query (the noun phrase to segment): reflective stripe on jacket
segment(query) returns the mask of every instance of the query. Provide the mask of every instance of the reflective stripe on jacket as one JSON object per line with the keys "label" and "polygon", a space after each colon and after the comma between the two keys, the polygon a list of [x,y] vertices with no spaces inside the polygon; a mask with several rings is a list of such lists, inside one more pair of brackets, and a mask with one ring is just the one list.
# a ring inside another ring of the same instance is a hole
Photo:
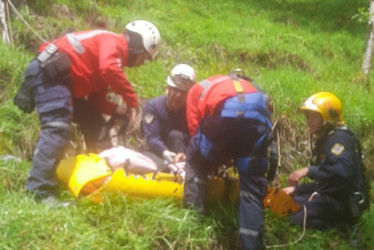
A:
{"label": "reflective stripe on jacket", "polygon": [[[195,135],[197,131],[199,124],[200,120],[206,115],[212,115],[217,105],[221,103],[225,100],[230,97],[236,96],[237,93],[234,87],[232,78],[226,75],[217,75],[206,79],[196,84],[189,90],[187,98],[187,119],[189,132],[191,136]],[[253,86],[247,81],[241,78],[238,79],[243,88],[243,93],[248,93],[257,92],[257,89]]]}
{"label": "reflective stripe on jacket", "polygon": [[[121,95],[128,107],[136,107],[138,103],[136,94],[131,84],[126,77],[123,67],[127,66],[128,56],[128,46],[126,38],[123,34],[117,34],[103,30],[93,30],[89,31],[82,31],[67,34],[52,42],[59,47],[59,51],[66,52],[72,63],[70,71],[73,81],[73,94],[75,98],[79,98],[88,97],[88,101],[102,113],[112,114],[115,105],[106,101],[106,96],[109,87],[117,94]],[[39,52],[43,50],[47,44],[43,44],[39,49]]]}

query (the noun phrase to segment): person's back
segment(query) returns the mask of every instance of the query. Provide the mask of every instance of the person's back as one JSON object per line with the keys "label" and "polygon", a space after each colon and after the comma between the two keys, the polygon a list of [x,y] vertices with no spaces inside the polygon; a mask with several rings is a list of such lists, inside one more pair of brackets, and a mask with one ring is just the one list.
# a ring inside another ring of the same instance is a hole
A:
{"label": "person's back", "polygon": [[[187,105],[190,117],[194,117],[198,122],[196,127],[196,121],[190,125],[190,132],[193,136],[187,151],[186,173],[184,189],[184,200],[187,207],[195,208],[201,213],[206,214],[206,191],[208,175],[212,174],[223,164],[232,158],[239,174],[240,189],[239,222],[239,234],[244,249],[264,249],[263,239],[264,229],[264,210],[262,201],[266,194],[267,181],[265,177],[268,167],[267,149],[271,140],[271,132],[270,111],[268,110],[267,95],[257,88],[248,80],[234,73],[227,76],[219,75],[213,76],[201,81],[189,97]],[[198,109],[192,104],[199,104]]]}
{"label": "person's back", "polygon": [[[73,81],[74,97],[81,98],[106,87],[105,83],[109,85],[113,82],[117,84],[120,80],[124,86],[128,81],[123,74],[123,67],[128,66],[128,43],[124,34],[118,34],[104,30],[90,30],[88,31],[81,31],[67,34],[53,42],[59,49],[67,54],[71,61],[71,65],[70,70]],[[40,52],[45,48],[47,44],[43,44],[39,49]]]}

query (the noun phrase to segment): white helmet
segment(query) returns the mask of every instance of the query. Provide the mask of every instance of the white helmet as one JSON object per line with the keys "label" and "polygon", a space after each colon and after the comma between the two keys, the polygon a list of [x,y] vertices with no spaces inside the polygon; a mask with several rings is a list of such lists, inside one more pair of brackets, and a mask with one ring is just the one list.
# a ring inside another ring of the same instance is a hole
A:
{"label": "white helmet", "polygon": [[143,45],[145,50],[149,53],[152,59],[153,60],[156,56],[158,53],[159,48],[161,44],[160,41],[161,41],[161,37],[159,32],[156,26],[150,22],[149,21],[141,20],[137,20],[131,22],[126,25],[126,31],[134,32],[135,33],[139,34],[142,38]]}
{"label": "white helmet", "polygon": [[183,91],[187,91],[192,87],[195,82],[195,78],[196,78],[194,69],[190,66],[186,64],[177,64],[171,71],[168,77],[167,78],[167,84],[172,87],[179,89]]}

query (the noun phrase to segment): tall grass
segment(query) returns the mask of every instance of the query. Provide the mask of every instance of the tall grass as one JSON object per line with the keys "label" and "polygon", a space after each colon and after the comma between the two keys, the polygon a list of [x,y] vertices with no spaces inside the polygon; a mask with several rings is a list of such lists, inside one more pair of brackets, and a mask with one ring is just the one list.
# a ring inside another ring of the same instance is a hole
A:
{"label": "tall grass", "polygon": [[[366,89],[360,66],[366,43],[367,27],[352,20],[358,9],[369,5],[366,0],[272,0],[188,1],[142,0],[79,1],[67,0],[49,1],[34,0],[18,6],[22,15],[38,32],[41,36],[49,40],[69,31],[85,29],[104,28],[120,33],[127,22],[136,19],[146,19],[156,23],[162,35],[162,47],[157,60],[138,68],[125,69],[140,98],[148,98],[164,94],[167,74],[174,65],[181,62],[188,63],[195,68],[198,80],[216,74],[226,74],[239,66],[271,95],[275,109],[274,118],[281,128],[281,180],[291,170],[304,164],[299,152],[305,153],[307,141],[303,118],[295,111],[305,98],[318,91],[333,91],[343,100],[345,121],[361,136],[370,173],[374,177],[374,171],[371,166],[374,161],[374,117],[372,93]],[[11,46],[0,44],[0,205],[0,249],[236,249],[240,248],[237,232],[237,206],[218,205],[212,209],[210,216],[202,217],[193,211],[182,209],[180,201],[156,199],[146,200],[121,195],[97,205],[87,201],[79,201],[76,206],[58,209],[51,209],[36,203],[31,195],[26,193],[23,186],[31,166],[31,156],[38,131],[38,122],[35,113],[28,115],[21,113],[12,103],[12,99],[22,80],[23,71],[34,55],[40,40],[15,16],[11,16],[15,44]],[[373,244],[374,215],[372,210],[364,214],[359,224],[352,229],[353,233],[330,230],[323,232],[308,230],[304,238],[297,244],[291,244],[290,249],[369,249]],[[266,233],[265,240],[268,245],[292,243],[301,235],[302,229],[290,226],[287,219],[266,211]],[[63,186],[60,199],[74,199]],[[14,156],[13,160],[4,156]]]}

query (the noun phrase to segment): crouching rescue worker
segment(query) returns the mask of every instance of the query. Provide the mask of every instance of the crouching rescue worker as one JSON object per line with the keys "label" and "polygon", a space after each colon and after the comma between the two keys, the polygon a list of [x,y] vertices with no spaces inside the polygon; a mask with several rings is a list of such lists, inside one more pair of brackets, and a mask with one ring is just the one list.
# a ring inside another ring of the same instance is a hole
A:
{"label": "crouching rescue worker", "polygon": [[[362,160],[362,155],[360,143],[355,134],[346,126],[342,116],[342,105],[340,99],[332,93],[326,92],[319,92],[308,98],[300,108],[300,111],[305,115],[309,131],[315,136],[315,144],[312,153],[311,165],[295,171],[288,176],[288,182],[290,186],[284,189],[285,192],[293,196],[294,200],[300,204],[306,206],[306,226],[321,229],[325,229],[331,226],[336,226],[349,225],[357,220],[364,209],[368,208],[369,204],[369,190],[365,177],[365,169]],[[303,225],[304,213],[304,209],[302,208],[290,217],[291,223],[298,225]],[[299,181],[304,177],[308,177],[315,182],[299,184]]]}
{"label": "crouching rescue worker", "polygon": [[186,64],[177,64],[171,71],[167,79],[167,94],[150,100],[145,104],[142,123],[145,138],[147,145],[147,150],[143,153],[154,161],[157,165],[160,171],[169,172],[168,164],[185,161],[185,154],[189,143],[190,137],[188,133],[186,117],[186,98],[189,90],[195,82],[195,72],[193,68]]}
{"label": "crouching rescue worker", "polygon": [[[207,176],[230,159],[234,159],[235,166],[238,170],[240,182],[239,215],[239,233],[241,242],[244,249],[261,249],[265,247],[263,242],[264,228],[264,209],[262,201],[267,193],[267,181],[265,177],[268,166],[267,149],[271,140],[271,128],[270,113],[268,103],[268,96],[261,90],[248,78],[234,74],[228,75],[219,75],[210,77],[193,86],[187,100],[187,116],[198,120],[189,122],[190,133],[194,135],[190,142],[187,152],[186,173],[184,188],[184,199],[186,207],[193,207],[202,213],[206,213],[205,205]],[[199,107],[195,108],[197,103]]]}
{"label": "crouching rescue worker", "polygon": [[[158,52],[160,44],[160,33],[153,23],[143,20],[137,20],[127,24],[124,33],[118,34],[103,30],[94,30],[69,33],[51,42],[40,47],[40,52],[29,65],[24,74],[24,82],[14,98],[15,103],[23,112],[31,113],[36,106],[41,125],[40,136],[33,157],[33,165],[26,183],[26,189],[35,194],[35,199],[48,203],[57,202],[53,192],[58,182],[55,178],[55,169],[64,147],[70,139],[72,128],[72,119],[79,124],[84,135],[88,150],[94,148],[104,121],[101,114],[114,115],[127,115],[130,123],[134,121],[138,104],[137,97],[123,70],[124,67],[135,67],[144,64],[146,60],[153,60]],[[109,89],[121,96],[127,106],[127,110],[105,100]]]}

